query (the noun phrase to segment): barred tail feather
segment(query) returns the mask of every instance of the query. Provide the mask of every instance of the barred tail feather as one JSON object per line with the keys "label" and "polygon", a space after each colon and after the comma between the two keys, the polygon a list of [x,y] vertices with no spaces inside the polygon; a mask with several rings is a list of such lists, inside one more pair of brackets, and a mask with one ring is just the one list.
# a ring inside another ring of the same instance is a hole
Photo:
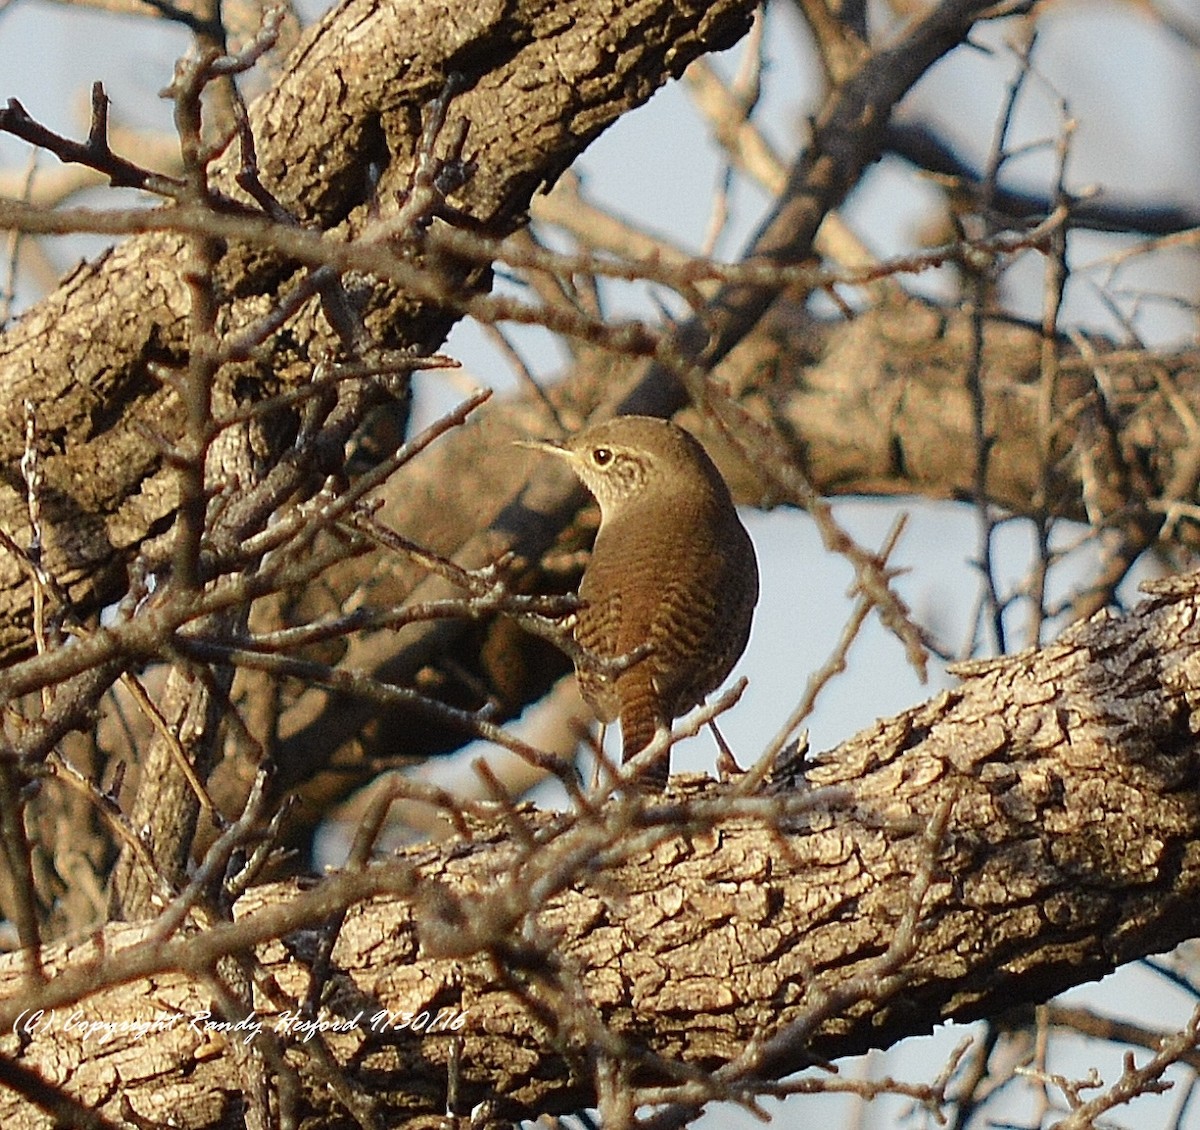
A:
{"label": "barred tail feather", "polygon": [[[623,763],[627,763],[638,753],[650,744],[660,726],[664,724],[655,710],[655,694],[648,679],[637,680],[636,688],[627,685],[622,688],[623,698],[620,718],[623,746]],[[660,786],[665,785],[669,770],[669,751],[665,751],[661,758],[641,774],[642,781]]]}

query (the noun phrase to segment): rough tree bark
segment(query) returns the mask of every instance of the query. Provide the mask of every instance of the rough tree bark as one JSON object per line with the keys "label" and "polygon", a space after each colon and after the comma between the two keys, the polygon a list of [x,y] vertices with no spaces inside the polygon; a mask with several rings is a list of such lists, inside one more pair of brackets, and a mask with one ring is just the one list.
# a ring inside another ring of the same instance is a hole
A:
{"label": "rough tree bark", "polygon": [[[233,925],[201,915],[168,939],[151,927],[110,927],[85,944],[45,955],[46,982],[19,956],[0,971],[0,1081],[38,1095],[38,1076],[105,1114],[211,1127],[296,1113],[329,1125],[405,1122],[442,1114],[453,1079],[455,1114],[488,1099],[497,1117],[527,1117],[595,1102],[601,1066],[635,1064],[634,1082],[672,1082],[676,1098],[720,1098],[726,1079],[768,1076],[1051,994],[1197,933],[1197,586],[1182,579],[1123,619],[1095,618],[1046,649],[970,668],[963,686],[878,727],[808,765],[780,764],[770,789],[750,795],[693,781],[659,804],[621,800],[577,817],[525,813],[318,886],[265,887],[242,899]],[[308,36],[281,84],[252,112],[262,178],[304,226],[329,234],[329,260],[363,269],[343,244],[401,209],[418,163],[423,104],[455,85],[451,116],[467,121],[475,169],[449,202],[496,237],[521,225],[529,202],[597,133],[700,53],[733,42],[753,5],[637,2],[598,14],[596,3],[372,4],[349,0]],[[32,397],[47,444],[46,566],[85,611],[123,591],[125,564],[167,532],[177,503],[176,479],[144,425],[171,439],[181,429],[178,397],[151,378],[151,364],[178,366],[187,358],[190,293],[179,275],[185,236],[151,230],[83,269],[0,340],[0,528],[25,540],[22,400]],[[777,288],[730,287],[716,306],[724,380],[782,457],[802,462],[819,491],[969,495],[971,325],[921,307],[885,308],[845,326],[814,326],[796,305],[778,304],[755,337],[748,332]],[[988,496],[1018,511],[1102,519],[1156,501],[1163,507],[1137,536],[1153,537],[1170,505],[1194,493],[1200,462],[1187,411],[1200,408],[1194,355],[1128,357],[1085,344],[1064,353],[1048,399],[1055,430],[1044,434],[1046,342],[1036,331],[989,321],[981,360],[992,441]],[[513,550],[535,559],[574,515],[579,497],[569,476],[526,481],[505,440],[548,429],[534,406],[496,404],[395,478],[387,518],[468,567]],[[832,94],[757,250],[766,263],[803,260],[817,225],[879,153],[881,127],[908,83],[965,35],[984,4],[947,0],[897,48],[865,59]],[[429,350],[486,284],[486,266],[449,257],[432,291],[375,247],[378,276],[361,279],[364,319],[382,347]],[[312,232],[270,233],[226,215],[230,242],[221,264],[223,341],[229,342],[321,257]],[[407,684],[441,657],[481,651],[489,687],[521,666],[528,646],[513,636],[488,649],[459,624],[354,639],[346,663]],[[570,415],[621,406],[676,411],[685,393],[663,366],[591,359],[553,394]],[[227,375],[250,400],[304,384],[334,337],[314,303],[272,345]],[[290,716],[277,757],[297,778],[359,739],[364,716],[316,690]],[[335,606],[372,570],[373,598],[388,604],[437,596],[445,584],[400,561],[378,568],[354,563],[331,586]],[[0,657],[12,659],[30,648],[28,585],[14,563],[0,557]],[[235,1016],[249,980],[264,1034],[254,1047],[190,1022],[219,1000]],[[421,757],[444,747],[444,736],[383,716],[362,745]],[[308,1043],[287,1039],[280,1014],[320,995],[323,1021],[366,1020]],[[378,1009],[462,1018],[452,1034],[415,1036],[370,1022]],[[725,447],[742,498],[770,505],[777,486],[752,474],[763,452]],[[99,660],[63,729],[83,724],[102,691],[136,656]],[[18,1125],[45,1124],[30,1102],[0,1089],[0,1109]],[[131,1026],[106,1041],[69,1021],[77,1003],[85,1020]],[[697,357],[696,322],[668,344],[678,357]],[[330,964],[320,945],[347,906]],[[507,703],[514,709],[533,692],[517,685]],[[231,156],[221,182],[235,195]]]}
{"label": "rough tree bark", "polygon": [[[1163,582],[1126,618],[1101,614],[1042,649],[966,666],[962,685],[876,726],[807,764],[784,757],[767,789],[743,797],[732,787],[689,778],[658,804],[612,802],[590,816],[523,812],[434,848],[422,847],[307,893],[294,887],[262,888],[241,901],[236,924],[139,945],[145,929],[115,926],[85,944],[47,954],[48,984],[22,984],[21,958],[7,958],[0,987],[1,1049],[114,1118],[126,1103],[141,1117],[191,1127],[228,1125],[235,1092],[254,1093],[258,1079],[281,1054],[305,1080],[296,1111],[326,1126],[348,1125],[353,1103],[391,1125],[442,1113],[453,1071],[460,1114],[487,1100],[497,1118],[530,1118],[595,1102],[598,1047],[620,1058],[639,1082],[674,1083],[683,1095],[719,1097],[731,1063],[765,1079],[922,1032],[947,1019],[965,1020],[1042,999],[1197,934],[1200,922],[1200,577]],[[257,941],[255,1017],[273,1046],[266,1060],[232,1054],[246,1027],[223,1035],[207,1027],[218,955]],[[307,1044],[287,1017],[312,993],[314,976],[323,984],[322,1033]],[[322,973],[318,928],[339,903],[355,901]],[[25,1100],[0,1092],[0,1111],[14,1128],[48,1124]],[[438,1034],[382,1030],[423,1011],[452,1027]],[[686,1064],[668,1069],[639,1047]]]}

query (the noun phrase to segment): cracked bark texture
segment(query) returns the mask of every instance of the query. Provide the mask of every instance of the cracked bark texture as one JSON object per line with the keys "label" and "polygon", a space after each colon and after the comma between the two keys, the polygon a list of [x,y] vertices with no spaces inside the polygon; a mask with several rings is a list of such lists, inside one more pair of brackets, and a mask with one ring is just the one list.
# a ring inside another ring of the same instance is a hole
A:
{"label": "cracked bark texture", "polygon": [[[1049,648],[972,669],[962,686],[828,753],[806,770],[784,766],[768,801],[747,812],[717,786],[690,785],[662,815],[615,806],[590,822],[528,814],[541,846],[527,850],[503,828],[369,870],[361,890],[402,892],[356,904],[345,876],[313,907],[300,887],[262,889],[242,902],[241,919],[133,950],[139,930],[115,926],[48,961],[54,979],[29,989],[12,961],[0,1000],[1,1050],[104,1111],[202,1125],[242,1124],[243,1095],[263,1094],[265,1069],[228,1040],[177,1025],[168,1032],[85,1044],[62,1028],[34,1028],[27,1048],[9,1034],[24,1004],[57,1008],[63,1022],[76,999],[99,1021],[144,1020],[148,1003],[192,1015],[211,1005],[213,978],[203,956],[287,932],[258,951],[285,994],[255,1002],[264,1018],[304,995],[318,951],[314,930],[344,901],[352,907],[335,952],[326,1015],[465,1007],[459,1109],[490,1097],[512,1118],[575,1108],[594,1099],[593,1077],[578,1050],[600,1029],[707,1071],[735,1061],[750,1041],[822,1014],[839,992],[850,994],[800,1043],[829,1058],[1047,995],[1196,934],[1195,591],[1180,581],[1124,620],[1094,619]],[[377,204],[386,216],[410,183],[422,106],[455,71],[468,78],[450,113],[469,119],[477,171],[451,202],[498,235],[522,224],[528,203],[596,133],[699,53],[733,41],[751,5],[628,4],[613,12],[566,1],[482,6],[346,3],[308,36],[279,87],[253,109],[263,178],[306,223],[345,239],[361,231]],[[24,541],[21,399],[33,394],[48,445],[49,568],[85,609],[121,592],[126,562],[165,533],[176,505],[174,478],[140,428],[148,420],[170,439],[181,415],[172,392],[149,379],[148,365],[185,361],[188,294],[179,277],[182,236],[155,234],[132,239],[74,276],[0,340],[1,525]],[[970,323],[914,303],[882,308],[845,325],[819,325],[784,301],[727,358],[717,373],[751,415],[770,427],[823,493],[971,493]],[[1119,519],[1131,505],[1191,498],[1197,465],[1183,408],[1197,409],[1196,355],[1068,351],[1053,389],[1052,473],[1042,477],[1036,445],[1045,342],[1034,329],[987,320],[983,364],[992,442],[988,493],[1017,512]],[[469,566],[514,550],[536,559],[576,513],[579,495],[569,475],[531,478],[505,441],[549,430],[537,404],[496,403],[394,478],[388,518]],[[328,1037],[340,1075],[293,1046],[305,1114],[342,1126],[355,1102],[399,1123],[444,1111],[450,1038],[346,1034]],[[535,647],[510,629],[443,623],[353,640],[344,662],[405,684],[436,676],[451,700],[460,692],[436,667],[464,667],[515,711],[538,681],[513,679]],[[421,756],[445,748],[447,736],[401,715],[374,717],[369,733],[343,700],[313,690],[285,721],[277,759],[295,776],[351,747]],[[651,366],[588,356],[553,395],[581,415],[619,405],[674,411],[685,398]],[[380,284],[363,292],[367,323],[382,344],[428,348],[441,340],[469,271],[450,263],[444,302]],[[234,244],[221,264],[226,340],[266,310],[299,274],[282,256]],[[315,309],[300,315],[272,351],[232,373],[258,397],[303,384],[332,335]],[[878,155],[865,136],[836,131],[837,154],[814,151],[814,178],[797,243]],[[446,591],[406,561],[354,563],[330,604],[361,588],[378,605]],[[887,954],[930,860],[923,830],[946,798],[954,800],[899,990]],[[0,654],[9,660],[28,647],[28,586],[15,572],[0,574]],[[778,502],[744,453],[708,435],[745,501]],[[67,725],[82,726],[123,659],[101,668]],[[806,1062],[807,1049],[783,1045],[757,1069],[774,1075]],[[953,43],[983,5],[946,3]],[[0,1108],[20,1126],[42,1118],[3,1089]],[[518,985],[548,1008],[537,1017],[511,990]],[[805,809],[813,786],[831,786],[816,814]],[[300,612],[310,619],[323,610],[315,591]],[[707,421],[693,411],[680,420],[704,433]],[[840,121],[836,91],[821,122]]]}
{"label": "cracked bark texture", "polygon": [[[967,1020],[1047,997],[1197,934],[1200,924],[1200,579],[1192,576],[1164,583],[1123,619],[1103,613],[1071,629],[1049,647],[964,666],[962,684],[804,764],[783,760],[767,788],[739,812],[729,787],[690,777],[659,802],[610,803],[589,819],[526,811],[528,838],[513,838],[506,823],[405,854],[356,876],[350,898],[377,894],[353,906],[338,937],[319,1018],[332,1022],[377,1012],[464,1011],[458,1071],[461,1112],[486,1099],[506,1119],[576,1109],[596,1098],[584,1044],[599,1028],[710,1073],[738,1059],[748,1044],[805,1024],[809,1039],[777,1042],[758,1068],[767,1076],[894,1042],[948,1020]],[[66,971],[35,991],[22,985],[19,959],[6,959],[0,996],[1,1049],[18,1054],[12,1023],[28,998],[53,1011],[34,1024],[20,1059],[111,1116],[126,1102],[142,1116],[191,1127],[229,1125],[238,1083],[227,1038],[197,1032],[189,1021],[212,1004],[204,982],[187,973],[233,942],[282,935],[256,951],[283,996],[255,993],[257,1014],[268,1033],[309,989],[317,925],[332,907],[291,886],[258,889],[239,903],[238,923],[138,949],[139,929],[117,926],[79,947],[55,949],[46,967]],[[324,1036],[349,1088],[390,1124],[414,1125],[445,1110],[449,1034],[382,1038],[357,1030]],[[166,1032],[85,1044],[64,1023],[83,996],[81,1020],[147,1020],[149,1010],[183,1014]],[[309,1081],[300,1108],[316,1125],[349,1125],[331,1087]],[[0,1110],[12,1127],[48,1125],[44,1117],[10,1092],[0,1092]],[[893,952],[901,922],[916,911],[910,951]],[[87,995],[124,961],[124,985]],[[313,1049],[299,1043],[285,1053],[300,1070]],[[948,804],[944,830],[930,843],[929,823]],[[913,893],[922,877],[928,886],[917,908]]]}

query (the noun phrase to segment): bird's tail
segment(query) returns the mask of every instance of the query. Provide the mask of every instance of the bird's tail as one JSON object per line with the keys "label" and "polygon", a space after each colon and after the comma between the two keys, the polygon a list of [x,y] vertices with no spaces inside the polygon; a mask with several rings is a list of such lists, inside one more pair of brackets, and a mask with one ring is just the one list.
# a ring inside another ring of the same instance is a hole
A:
{"label": "bird's tail", "polygon": [[[644,674],[635,667],[622,677],[620,718],[623,748],[623,763],[627,763],[638,753],[649,745],[664,722],[654,708],[655,694],[648,672]],[[639,779],[646,783],[660,788],[665,786],[669,771],[669,750],[665,750],[661,757],[639,775]],[[635,679],[631,676],[643,676]]]}

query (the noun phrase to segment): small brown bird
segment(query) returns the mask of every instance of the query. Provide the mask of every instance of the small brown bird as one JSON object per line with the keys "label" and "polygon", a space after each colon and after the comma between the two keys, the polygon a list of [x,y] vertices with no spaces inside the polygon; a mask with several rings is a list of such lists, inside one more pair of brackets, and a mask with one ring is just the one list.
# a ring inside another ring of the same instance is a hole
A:
{"label": "small brown bird", "polygon": [[[625,415],[591,427],[561,443],[526,444],[564,458],[599,503],[602,518],[592,554],[579,589],[581,601],[573,632],[579,645],[601,663],[575,664],[582,695],[602,723],[621,722],[624,761],[628,761],[676,718],[698,704],[724,680],[746,647],[758,593],[758,570],[753,545],[738,516],[726,483],[700,444],[688,432],[665,420]],[[602,663],[638,654],[640,648],[644,654],[616,673],[604,671]],[[666,760],[647,772],[648,777],[666,780]]]}

